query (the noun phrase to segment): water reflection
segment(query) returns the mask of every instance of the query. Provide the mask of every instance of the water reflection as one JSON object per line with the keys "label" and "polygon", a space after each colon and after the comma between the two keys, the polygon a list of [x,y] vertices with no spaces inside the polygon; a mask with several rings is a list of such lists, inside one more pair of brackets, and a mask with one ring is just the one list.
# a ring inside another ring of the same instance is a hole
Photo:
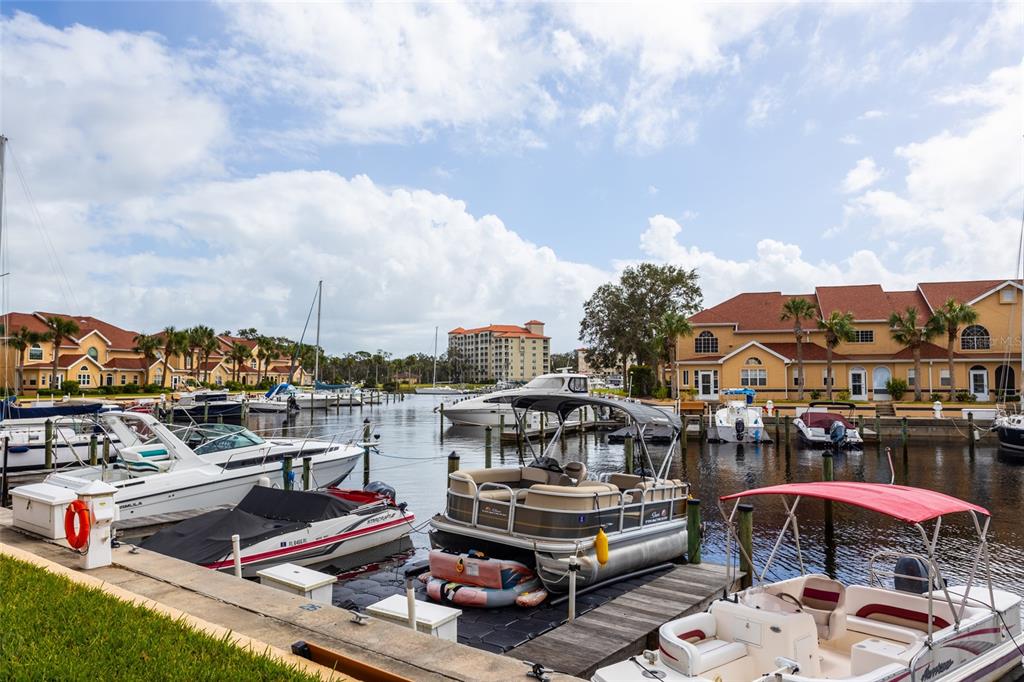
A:
{"label": "water reflection", "polygon": [[[363,408],[304,411],[284,423],[279,415],[252,415],[251,427],[295,434],[333,434],[360,427],[365,418],[372,418],[380,436],[379,453],[372,454],[370,480],[383,480],[396,488],[400,500],[408,503],[421,524],[444,506],[448,452],[456,451],[462,468],[483,468],[489,459],[492,466],[516,466],[520,454],[515,444],[503,443],[494,428],[490,451],[485,445],[484,429],[446,426],[442,435],[439,416],[434,410],[441,398],[430,396],[412,396],[401,402]],[[978,445],[972,458],[968,444],[911,445],[905,457],[897,439],[890,443],[896,483],[933,489],[980,504],[994,512],[990,532],[994,579],[998,586],[1019,590],[1024,582],[1024,527],[1019,517],[1024,501],[1024,466],[1003,458],[994,446]],[[694,495],[704,500],[704,519],[709,526],[703,553],[705,561],[725,561],[724,522],[716,504],[719,496],[741,490],[787,482],[823,480],[822,452],[781,445],[698,444],[691,441],[687,450],[675,453],[669,474],[692,482]],[[857,582],[865,581],[870,558],[879,549],[921,552],[920,536],[913,527],[864,510],[838,506],[833,509],[833,528],[826,534],[824,502],[803,499],[799,511],[801,543],[807,568]],[[609,444],[601,433],[569,434],[549,454],[563,462],[580,459],[594,473],[622,470],[624,446]],[[888,483],[892,474],[885,451],[870,445],[862,452],[842,452],[833,457],[834,479]],[[964,579],[973,561],[974,531],[967,517],[949,517],[943,525],[942,557],[947,570]],[[755,558],[761,566],[786,518],[780,499],[754,497]],[[777,558],[771,575],[782,579],[799,572],[794,551]],[[415,533],[412,538],[420,557],[428,544],[425,532]],[[667,447],[650,445],[654,465],[659,466]],[[359,465],[345,484],[361,486],[362,471]]]}

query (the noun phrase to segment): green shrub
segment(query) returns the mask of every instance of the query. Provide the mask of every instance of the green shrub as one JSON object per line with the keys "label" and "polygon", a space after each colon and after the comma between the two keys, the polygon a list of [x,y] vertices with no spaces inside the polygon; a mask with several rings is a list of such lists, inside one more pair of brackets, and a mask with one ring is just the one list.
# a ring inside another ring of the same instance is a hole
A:
{"label": "green shrub", "polygon": [[224,385],[225,388],[230,391],[238,391],[245,390],[245,387],[240,382],[234,381],[227,381]]}
{"label": "green shrub", "polygon": [[660,385],[653,391],[653,397],[659,399],[665,399],[669,397],[669,388],[665,385]]}
{"label": "green shrub", "polygon": [[101,392],[106,395],[115,395],[121,392],[120,387],[113,385],[106,385],[101,388]]}
{"label": "green shrub", "polygon": [[941,401],[945,399],[945,394],[935,393],[931,393],[929,396],[929,401],[933,402],[937,401]]}
{"label": "green shrub", "polygon": [[631,395],[638,397],[648,397],[652,395],[656,387],[656,382],[654,370],[650,366],[644,365],[635,365],[629,368],[630,388]]}
{"label": "green shrub", "polygon": [[80,386],[79,382],[71,380],[67,380],[62,383],[60,391],[68,394],[73,395],[78,394],[80,390]]}
{"label": "green shrub", "polygon": [[974,401],[974,395],[970,392],[966,390],[958,390],[955,395],[956,402],[970,402]]}
{"label": "green shrub", "polygon": [[125,394],[135,394],[139,392],[140,388],[139,384],[127,384],[121,387],[121,392]]}
{"label": "green shrub", "polygon": [[892,400],[897,401],[901,400],[908,390],[908,385],[906,380],[897,377],[893,377],[886,381],[886,389]]}
{"label": "green shrub", "polygon": [[167,392],[168,389],[163,387],[158,384],[147,384],[144,388],[144,392],[149,393],[156,393]]}
{"label": "green shrub", "polygon": [[817,389],[813,389],[809,392],[811,400],[819,400],[822,396],[822,391]]}
{"label": "green shrub", "polygon": [[398,386],[397,382],[393,381],[387,381],[382,384],[382,390],[389,393],[393,393],[398,391]]}
{"label": "green shrub", "polygon": [[840,390],[836,395],[837,400],[842,401],[849,401],[851,398],[851,393],[847,390]]}

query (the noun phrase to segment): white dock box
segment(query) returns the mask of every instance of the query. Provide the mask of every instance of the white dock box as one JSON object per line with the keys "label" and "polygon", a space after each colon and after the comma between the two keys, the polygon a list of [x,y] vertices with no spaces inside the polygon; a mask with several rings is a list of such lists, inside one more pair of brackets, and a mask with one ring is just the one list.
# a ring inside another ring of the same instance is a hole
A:
{"label": "white dock box", "polygon": [[45,483],[17,486],[10,493],[12,499],[14,527],[37,534],[49,539],[59,540],[65,538],[64,522],[65,512],[68,504],[77,498],[76,493],[70,489]]}
{"label": "white dock box", "polygon": [[319,572],[293,564],[286,563],[258,571],[261,584],[298,595],[319,603],[332,604],[332,586],[336,581],[336,576]]}
{"label": "white dock box", "polygon": [[[457,619],[462,614],[460,610],[428,602],[416,601],[416,614],[417,630],[444,640],[457,642]],[[366,608],[367,612],[376,617],[408,627],[408,601],[406,595],[393,595]]]}

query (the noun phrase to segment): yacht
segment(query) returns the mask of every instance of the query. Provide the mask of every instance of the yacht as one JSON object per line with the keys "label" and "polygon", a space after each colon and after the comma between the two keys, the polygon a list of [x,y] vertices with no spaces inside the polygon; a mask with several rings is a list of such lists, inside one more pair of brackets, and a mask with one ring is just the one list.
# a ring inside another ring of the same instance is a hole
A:
{"label": "yacht", "polygon": [[992,427],[997,433],[1000,447],[1015,458],[1024,456],[1024,414],[1003,414],[998,415],[994,421]]}
{"label": "yacht", "polygon": [[[500,426],[503,415],[505,425],[510,427],[517,422],[510,403],[514,397],[535,394],[547,394],[556,393],[569,396],[587,395],[589,390],[588,375],[573,373],[561,372],[540,375],[519,388],[508,389],[466,399],[445,405],[444,414],[452,424],[471,426]],[[536,414],[530,426],[536,426]]]}
{"label": "yacht", "polygon": [[[593,584],[645,567],[680,557],[686,549],[686,502],[690,486],[666,475],[681,429],[678,417],[639,403],[570,392],[537,390],[512,396],[510,406],[520,422],[519,411],[542,411],[556,415],[558,428],[542,452],[536,452],[528,437],[525,442],[534,458],[528,464],[521,455],[519,467],[461,470],[449,474],[446,509],[431,519],[430,541],[434,548],[463,553],[475,550],[499,559],[517,561],[534,570],[549,592],[565,592],[571,557],[579,562],[578,585]],[[568,417],[583,407],[620,411],[643,434],[649,427],[670,427],[675,435],[659,470],[655,470],[643,438],[636,441],[642,465],[635,473],[615,473],[598,480],[588,473],[585,463],[575,460],[562,465],[548,454],[555,451]],[[598,561],[598,548],[607,541],[607,562]]]}
{"label": "yacht", "polygon": [[[195,451],[173,431],[150,415],[130,413],[104,415],[100,421],[121,441],[117,462],[50,474],[44,482],[78,491],[93,480],[103,480],[119,490],[114,496],[122,518],[137,517],[238,504],[254,484],[266,479],[279,485],[283,483],[283,459],[291,456],[299,467],[303,458],[310,458],[311,476],[317,487],[333,485],[349,474],[364,451],[351,441],[310,439],[263,439],[244,428],[227,425],[203,425],[204,435],[197,441],[187,431],[181,435],[198,445]],[[225,428],[222,434],[211,434],[210,429]]]}
{"label": "yacht", "polygon": [[[0,461],[0,473],[5,472],[14,482],[48,473],[46,467],[46,422],[51,421],[53,431],[51,468],[58,469],[71,466],[79,466],[88,461],[90,439],[95,435],[101,443],[105,432],[97,425],[97,419],[105,407],[99,403],[25,407],[17,407],[4,402],[4,418],[0,425],[0,436],[9,438],[8,453],[6,467]],[[117,443],[116,436],[112,442]]]}
{"label": "yacht", "polygon": [[763,423],[762,409],[753,405],[753,401],[756,394],[753,389],[744,388],[740,389],[730,389],[723,391],[723,395],[738,395],[743,397],[738,400],[730,400],[722,407],[716,411],[714,418],[714,427],[717,439],[726,442],[742,443],[747,442],[766,442],[770,440]]}
{"label": "yacht", "polygon": [[[788,483],[724,496],[720,503],[736,501],[726,520],[728,566],[733,567],[738,503],[755,496],[782,496],[788,516],[762,571],[752,570],[754,585],[715,602],[705,611],[669,621],[658,629],[658,647],[596,671],[593,682],[640,682],[655,679],[671,682],[824,682],[831,679],[864,682],[926,681],[931,682],[995,681],[1016,678],[1022,663],[1020,595],[992,587],[988,546],[989,512],[980,506],[931,490],[886,484],[858,482]],[[910,538],[924,545],[921,552],[881,551],[870,557],[863,584],[847,584],[821,574],[805,572],[795,511],[803,498],[859,507],[907,524]],[[778,549],[790,532],[801,573],[796,577],[765,582]],[[970,520],[956,531],[958,551],[939,556],[939,537],[943,519],[956,515]],[[960,584],[944,571],[944,564],[955,564],[955,575],[968,577]],[[973,529],[978,543],[968,552],[964,544]]]}

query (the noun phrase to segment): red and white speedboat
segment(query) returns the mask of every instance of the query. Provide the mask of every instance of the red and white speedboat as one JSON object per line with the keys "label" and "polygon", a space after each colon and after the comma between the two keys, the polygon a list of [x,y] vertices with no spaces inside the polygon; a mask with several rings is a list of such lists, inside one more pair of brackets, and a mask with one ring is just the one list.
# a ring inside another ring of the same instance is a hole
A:
{"label": "red and white speedboat", "polygon": [[[722,500],[737,500],[729,520],[728,550],[731,558],[738,501],[752,496],[779,495],[793,501],[786,504],[788,517],[762,572],[752,571],[755,585],[713,603],[707,611],[670,621],[659,629],[659,649],[598,670],[594,682],[620,682],[656,680],[699,682],[823,682],[830,679],[852,682],[939,682],[996,681],[1012,671],[1021,673],[1022,647],[1019,595],[992,588],[988,544],[989,512],[981,507],[937,492],[902,486],[855,482],[823,482],[778,485],[725,496]],[[875,511],[910,524],[924,545],[924,553],[879,552],[870,558],[867,584],[849,586],[821,574],[808,574],[776,582],[763,581],[788,530],[792,530],[798,560],[803,567],[795,509],[802,498],[829,500]],[[960,559],[966,585],[947,584],[939,560],[939,533],[944,515],[966,513],[980,541],[974,551],[943,555],[943,559]],[[882,563],[896,566],[886,571],[879,568]]]}
{"label": "red and white speedboat", "polygon": [[351,566],[365,552],[399,540],[412,530],[415,516],[403,505],[395,502],[393,489],[383,484],[372,483],[363,490],[329,488],[318,491],[292,491],[255,486],[235,508],[211,511],[160,531],[143,542],[141,547],[218,570],[233,570],[231,535],[240,535],[242,575],[251,578],[261,569],[284,563],[307,566],[334,563]]}

